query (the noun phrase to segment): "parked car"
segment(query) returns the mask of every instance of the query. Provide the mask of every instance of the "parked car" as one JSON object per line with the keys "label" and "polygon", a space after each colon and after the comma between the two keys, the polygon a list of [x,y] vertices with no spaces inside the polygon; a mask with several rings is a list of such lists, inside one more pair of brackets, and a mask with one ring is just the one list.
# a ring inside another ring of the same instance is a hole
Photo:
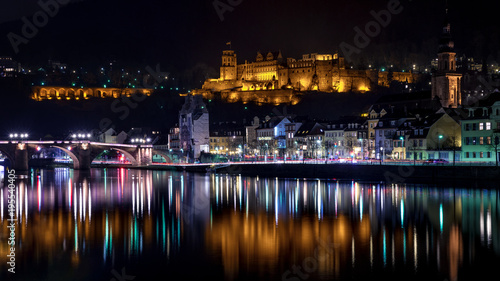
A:
{"label": "parked car", "polygon": [[428,159],[423,162],[424,165],[433,164],[447,164],[450,162],[444,159]]}

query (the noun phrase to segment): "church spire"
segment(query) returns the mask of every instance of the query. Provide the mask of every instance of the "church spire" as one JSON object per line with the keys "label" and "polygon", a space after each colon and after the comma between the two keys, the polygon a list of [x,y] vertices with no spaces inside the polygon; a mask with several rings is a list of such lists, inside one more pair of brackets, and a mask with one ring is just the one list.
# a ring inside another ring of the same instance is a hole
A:
{"label": "church spire", "polygon": [[442,33],[439,42],[439,48],[438,53],[449,52],[454,52],[454,43],[452,39],[451,32],[451,26],[448,17],[448,5],[446,0],[445,16],[445,20],[443,26]]}

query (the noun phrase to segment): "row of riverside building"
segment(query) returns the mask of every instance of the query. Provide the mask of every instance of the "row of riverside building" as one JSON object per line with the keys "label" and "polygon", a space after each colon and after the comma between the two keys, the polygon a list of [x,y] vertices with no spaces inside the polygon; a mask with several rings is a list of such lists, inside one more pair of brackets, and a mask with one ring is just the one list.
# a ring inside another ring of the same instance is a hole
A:
{"label": "row of riverside building", "polygon": [[306,117],[294,116],[275,116],[255,117],[249,122],[229,122],[209,123],[208,111],[201,97],[189,95],[179,115],[179,126],[172,128],[168,137],[168,148],[173,151],[182,152],[185,161],[193,161],[200,158],[203,153],[222,156],[232,159],[274,159],[300,160],[309,159],[352,159],[407,160],[419,161],[431,159],[444,159],[449,161],[497,163],[500,132],[500,92],[496,91],[480,99],[465,102],[472,105],[454,108],[450,107],[442,107],[440,100],[432,97],[431,93],[422,93],[387,95],[382,97],[365,112],[355,116],[347,116],[333,120],[312,120]]}

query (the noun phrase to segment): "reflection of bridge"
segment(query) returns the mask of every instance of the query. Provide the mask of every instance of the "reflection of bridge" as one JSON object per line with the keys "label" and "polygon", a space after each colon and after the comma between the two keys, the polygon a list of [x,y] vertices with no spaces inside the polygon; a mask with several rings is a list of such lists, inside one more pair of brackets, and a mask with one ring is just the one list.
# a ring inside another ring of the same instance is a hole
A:
{"label": "reflection of bridge", "polygon": [[32,89],[32,99],[40,101],[43,100],[76,100],[94,98],[111,98],[130,97],[135,94],[139,94],[148,96],[151,95],[152,89],[116,88],[90,88],[68,87],[46,86],[34,86]]}
{"label": "reflection of bridge", "polygon": [[107,150],[115,150],[124,154],[130,161],[132,166],[145,166],[152,163],[153,155],[161,155],[167,162],[171,163],[171,157],[167,152],[156,149],[151,145],[114,144],[85,141],[0,141],[0,150],[10,162],[10,166],[15,169],[23,171],[28,170],[29,166],[28,162],[40,149],[51,147],[58,148],[65,152],[73,161],[73,169],[86,170],[90,169],[91,164],[94,159],[103,152]]}

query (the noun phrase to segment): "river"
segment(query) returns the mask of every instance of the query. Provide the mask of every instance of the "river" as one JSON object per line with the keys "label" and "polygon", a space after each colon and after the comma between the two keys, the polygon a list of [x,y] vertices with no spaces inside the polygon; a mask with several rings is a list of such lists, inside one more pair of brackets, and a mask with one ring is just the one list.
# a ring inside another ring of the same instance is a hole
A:
{"label": "river", "polygon": [[[452,280],[488,279],[500,262],[500,193],[495,189],[472,188],[425,184],[388,184],[381,182],[309,179],[248,177],[235,175],[143,170],[121,168],[93,169],[88,173],[66,168],[31,170],[29,175],[16,178],[14,193],[17,199],[15,206],[15,274],[8,271],[11,252],[8,240],[11,234],[8,206],[9,182],[2,179],[0,191],[1,216],[0,247],[0,275],[2,280],[13,274],[17,280],[311,280]],[[2,178],[8,177],[7,171],[0,170]]]}

